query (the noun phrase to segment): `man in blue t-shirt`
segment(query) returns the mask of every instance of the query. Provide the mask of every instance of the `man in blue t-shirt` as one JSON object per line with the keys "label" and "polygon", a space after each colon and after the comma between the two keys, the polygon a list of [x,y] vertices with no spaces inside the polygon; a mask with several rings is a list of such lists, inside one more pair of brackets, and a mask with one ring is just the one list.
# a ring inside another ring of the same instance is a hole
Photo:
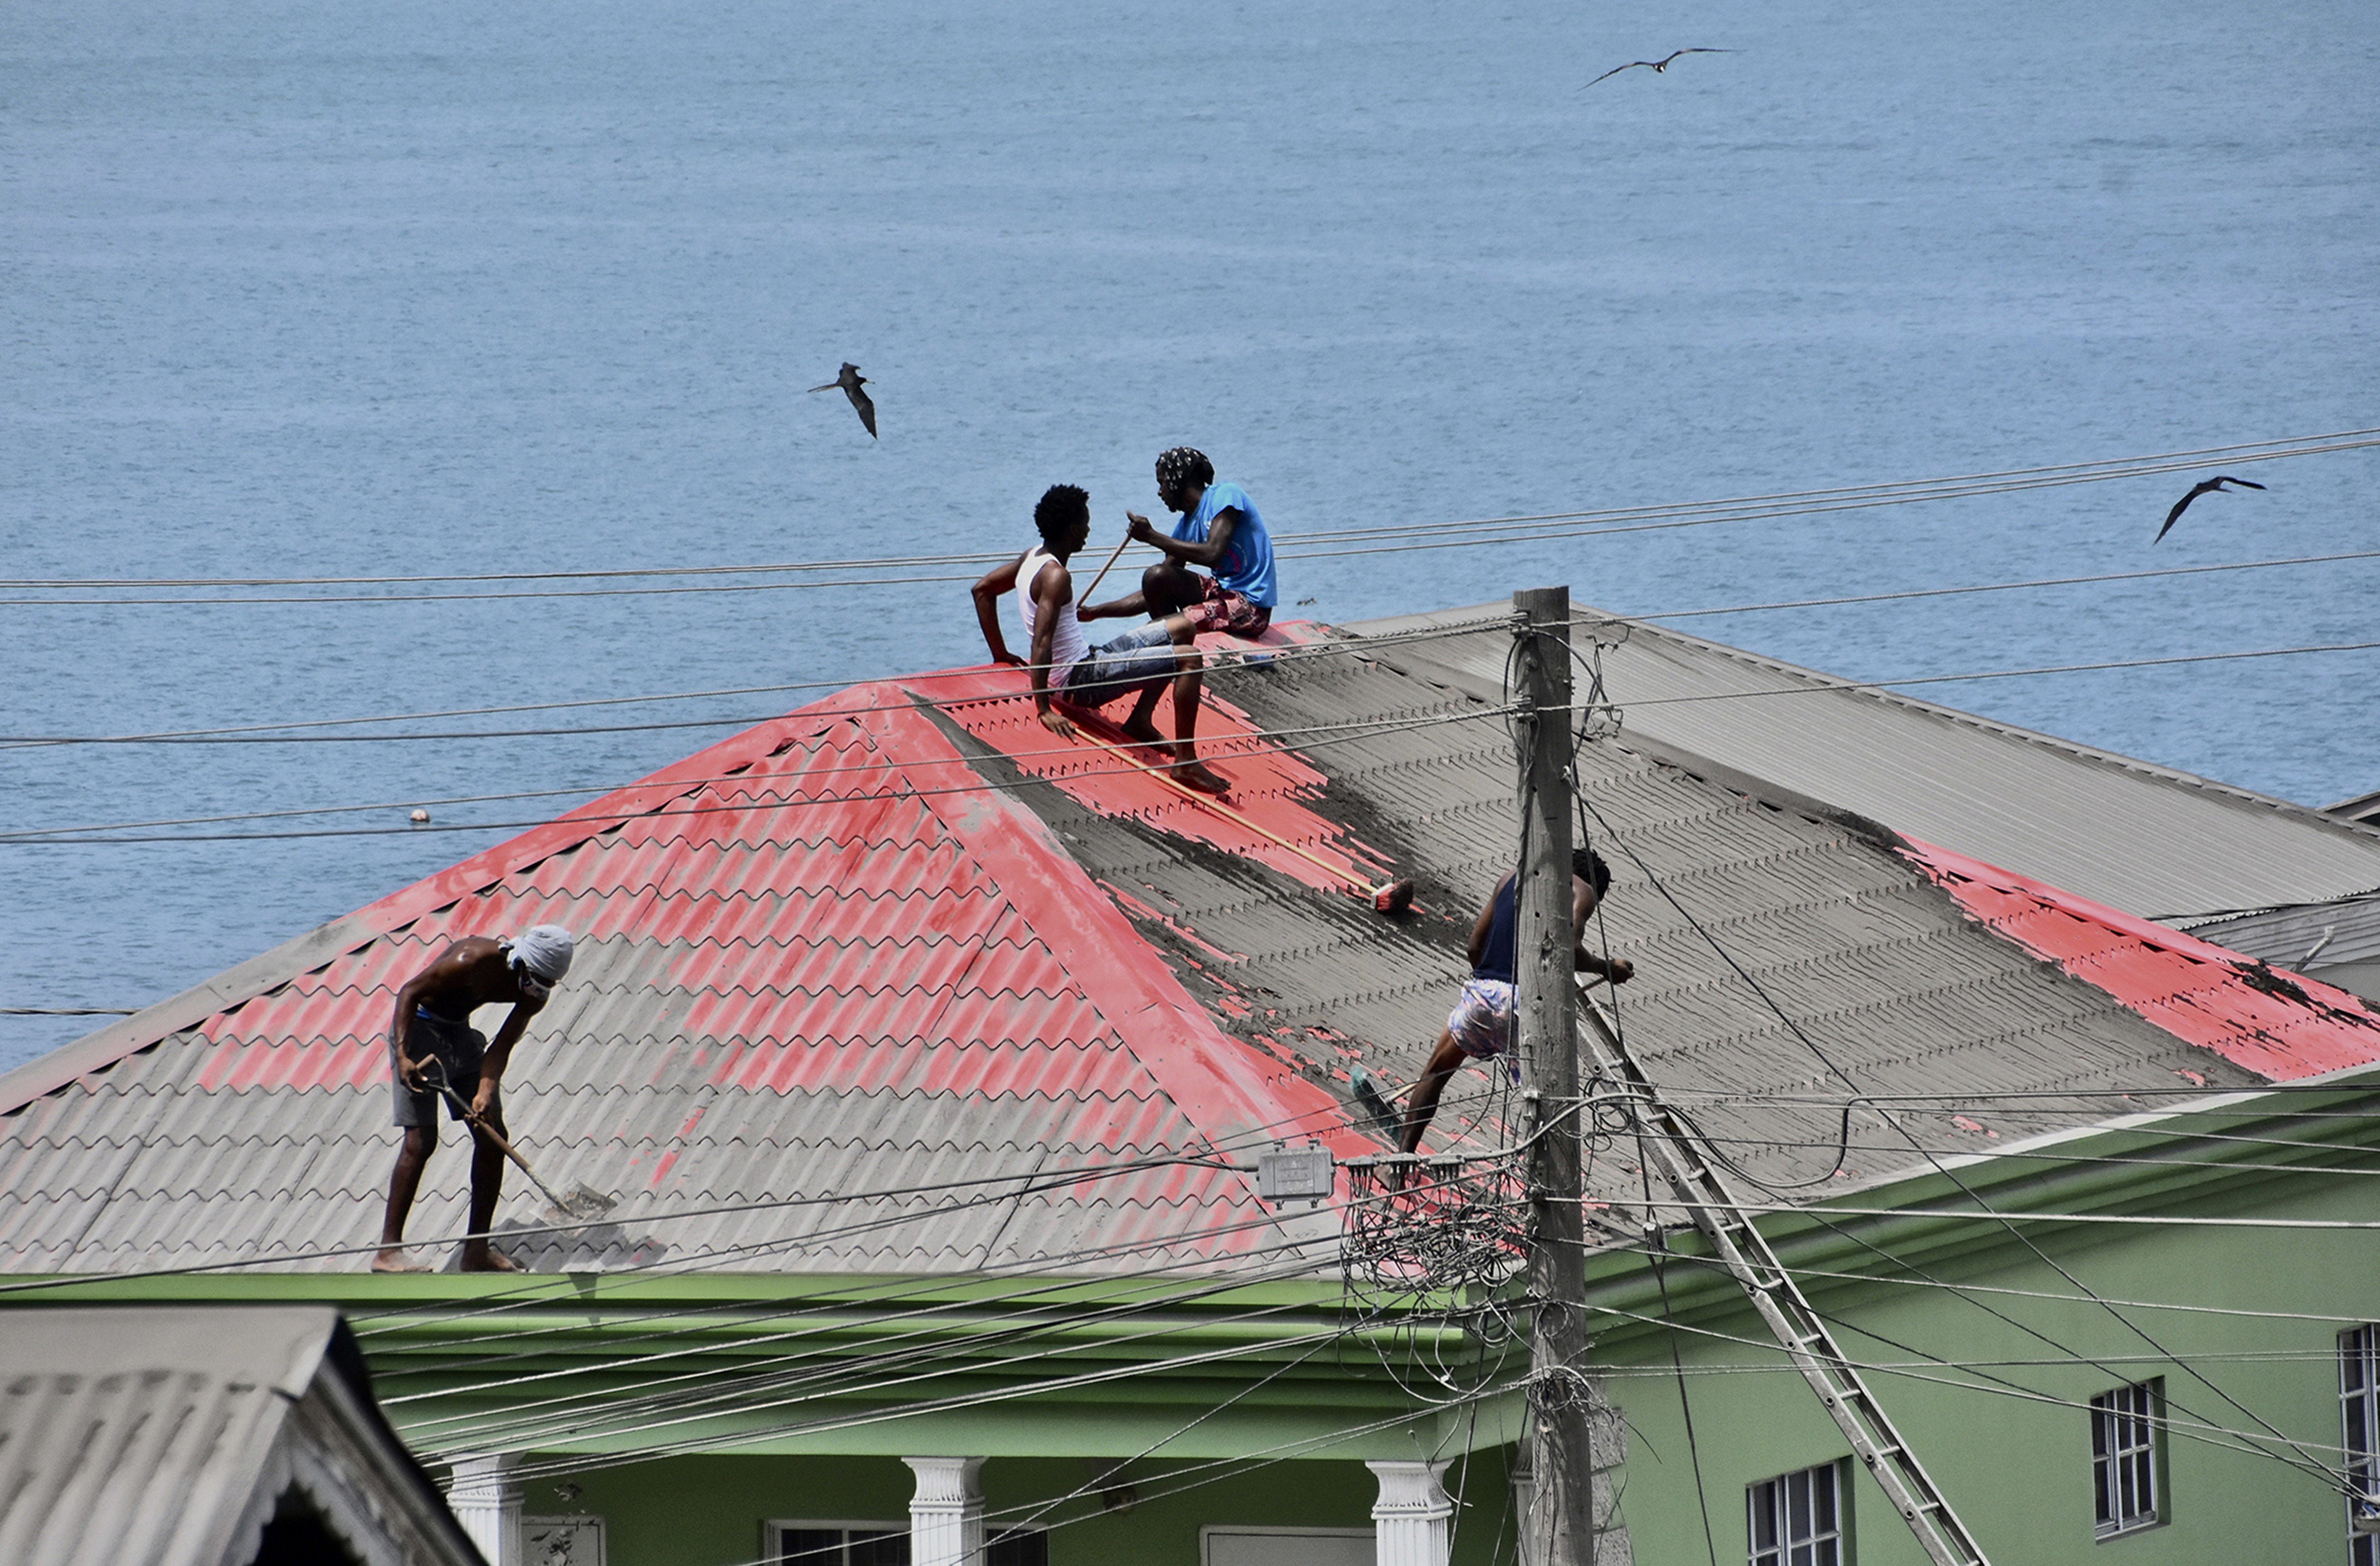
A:
{"label": "man in blue t-shirt", "polygon": [[[1217,482],[1209,458],[1193,447],[1170,448],[1157,459],[1156,473],[1160,502],[1182,516],[1170,538],[1159,534],[1146,517],[1128,512],[1130,537],[1158,549],[1167,557],[1146,570],[1138,605],[1123,600],[1109,613],[1140,609],[1156,617],[1177,612],[1186,614],[1197,631],[1226,631],[1248,640],[1263,636],[1278,601],[1273,552],[1265,523],[1244,488],[1233,482]],[[1210,568],[1213,577],[1199,576],[1191,566]]]}

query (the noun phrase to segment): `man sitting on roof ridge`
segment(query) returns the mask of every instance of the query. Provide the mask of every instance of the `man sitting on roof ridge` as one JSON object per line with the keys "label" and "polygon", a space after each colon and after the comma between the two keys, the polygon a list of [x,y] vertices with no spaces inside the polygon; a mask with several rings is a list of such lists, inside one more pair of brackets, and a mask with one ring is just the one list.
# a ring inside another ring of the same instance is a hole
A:
{"label": "man sitting on roof ridge", "polygon": [[[374,1271],[425,1271],[406,1259],[402,1232],[427,1159],[437,1139],[438,1099],[446,1097],[449,1118],[470,1123],[474,1141],[469,1221],[459,1264],[463,1271],[520,1271],[520,1264],[490,1246],[489,1234],[500,1194],[505,1157],[486,1133],[506,1135],[498,1088],[514,1047],[572,964],[575,938],[562,926],[540,925],[502,941],[476,935],[454,941],[398,990],[390,1038],[395,1123],[406,1131],[392,1176],[380,1249],[371,1264]],[[492,1043],[468,1025],[474,1008],[504,1003],[512,1008]],[[468,1115],[460,1095],[470,1093]]]}
{"label": "man sitting on roof ridge", "polygon": [[[1077,486],[1060,484],[1047,490],[1034,511],[1042,543],[986,575],[971,589],[982,632],[994,662],[1027,669],[1038,719],[1048,731],[1072,740],[1076,727],[1052,702],[1090,711],[1130,693],[1138,698],[1121,727],[1135,742],[1171,751],[1170,775],[1189,787],[1221,795],[1230,784],[1197,759],[1194,740],[1204,668],[1191,615],[1170,612],[1095,649],[1088,646],[1079,621],[1142,613],[1140,595],[1102,605],[1076,605],[1068,559],[1087,544],[1090,524],[1087,493]],[[1029,661],[1008,650],[999,621],[998,599],[1013,588],[1030,648]],[[1177,737],[1165,742],[1151,719],[1156,700],[1172,686]]]}
{"label": "man sitting on roof ridge", "polygon": [[[1505,1053],[1510,1047],[1514,1012],[1516,921],[1516,874],[1506,874],[1475,917],[1468,946],[1473,970],[1423,1072],[1410,1091],[1400,1151],[1415,1153],[1433,1117],[1446,1082],[1465,1058],[1488,1060]],[[1615,986],[1633,978],[1633,966],[1626,958],[1607,959],[1588,950],[1585,941],[1587,920],[1609,888],[1610,869],[1591,847],[1572,850],[1572,898],[1575,970],[1601,975]]]}
{"label": "man sitting on roof ridge", "polygon": [[[1166,557],[1144,570],[1141,591],[1099,608],[1106,614],[1184,613],[1197,632],[1223,631],[1250,641],[1263,637],[1279,601],[1274,555],[1267,527],[1245,488],[1232,481],[1217,482],[1211,460],[1195,447],[1178,446],[1160,454],[1155,465],[1160,501],[1181,516],[1170,538],[1158,534],[1147,518],[1127,511],[1131,539],[1155,547]],[[1211,568],[1213,577],[1200,576],[1189,566]]]}

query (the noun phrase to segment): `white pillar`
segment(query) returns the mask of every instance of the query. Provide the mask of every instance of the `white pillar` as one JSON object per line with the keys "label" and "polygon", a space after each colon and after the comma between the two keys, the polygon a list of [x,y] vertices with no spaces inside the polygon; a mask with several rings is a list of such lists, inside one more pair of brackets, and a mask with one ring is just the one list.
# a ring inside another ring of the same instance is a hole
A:
{"label": "white pillar", "polygon": [[977,1481],[983,1458],[905,1457],[902,1461],[916,1473],[916,1487],[910,1506],[912,1566],[982,1566],[985,1542],[984,1504]]}
{"label": "white pillar", "polygon": [[1378,1478],[1378,1495],[1371,1512],[1376,1524],[1376,1566],[1448,1566],[1450,1559],[1450,1519],[1454,1506],[1439,1482],[1449,1462],[1370,1461],[1366,1463]]}
{"label": "white pillar", "polygon": [[520,1460],[512,1454],[472,1454],[455,1457],[447,1496],[451,1510],[491,1566],[523,1566],[522,1488],[512,1475]]}

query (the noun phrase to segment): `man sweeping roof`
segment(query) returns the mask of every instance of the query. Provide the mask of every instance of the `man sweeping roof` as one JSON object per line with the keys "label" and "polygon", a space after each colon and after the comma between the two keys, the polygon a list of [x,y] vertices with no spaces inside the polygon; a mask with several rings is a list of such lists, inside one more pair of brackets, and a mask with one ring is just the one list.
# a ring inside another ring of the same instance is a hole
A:
{"label": "man sweeping roof", "polygon": [[[492,1247],[488,1237],[500,1194],[506,1156],[495,1138],[506,1135],[498,1090],[512,1050],[573,963],[574,937],[561,926],[539,925],[511,938],[468,937],[452,942],[398,990],[390,1037],[395,1123],[406,1131],[392,1175],[376,1271],[425,1271],[407,1259],[402,1233],[428,1157],[437,1140],[437,1104],[444,1097],[449,1117],[470,1123],[474,1143],[468,1228],[459,1264],[464,1271],[519,1271],[521,1265]],[[492,1043],[468,1025],[475,1008],[497,1003],[511,1007]]]}

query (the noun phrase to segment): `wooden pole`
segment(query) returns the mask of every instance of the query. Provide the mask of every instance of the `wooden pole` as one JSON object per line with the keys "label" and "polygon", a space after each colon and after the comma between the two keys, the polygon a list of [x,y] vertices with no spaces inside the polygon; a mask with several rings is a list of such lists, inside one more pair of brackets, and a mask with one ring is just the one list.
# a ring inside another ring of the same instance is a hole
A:
{"label": "wooden pole", "polygon": [[1529,1121],[1530,1304],[1534,1315],[1527,1443],[1532,1478],[1522,1559],[1540,1566],[1592,1566],[1595,1555],[1588,1389],[1585,1375],[1583,1209],[1572,896],[1571,657],[1567,588],[1516,592],[1516,699],[1521,710],[1521,805],[1524,853],[1516,893],[1514,1023]]}
{"label": "wooden pole", "polygon": [[1091,597],[1131,541],[1131,537],[1128,531],[1126,537],[1121,541],[1093,579],[1089,587],[1076,601],[1078,605],[1087,604]]}

